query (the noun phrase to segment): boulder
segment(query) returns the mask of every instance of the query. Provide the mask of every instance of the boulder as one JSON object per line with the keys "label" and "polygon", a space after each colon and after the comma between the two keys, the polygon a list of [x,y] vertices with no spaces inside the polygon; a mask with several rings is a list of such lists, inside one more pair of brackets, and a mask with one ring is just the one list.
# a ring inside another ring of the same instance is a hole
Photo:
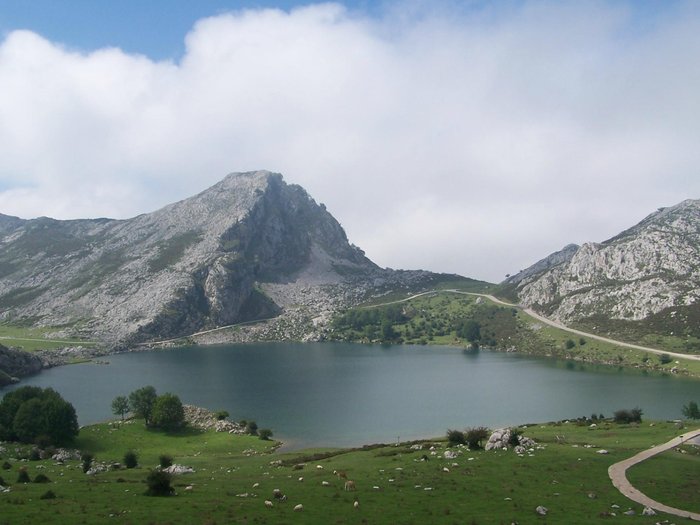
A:
{"label": "boulder", "polygon": [[547,515],[548,511],[549,510],[545,507],[540,505],[536,507],[535,512],[540,515],[543,515],[541,516]]}

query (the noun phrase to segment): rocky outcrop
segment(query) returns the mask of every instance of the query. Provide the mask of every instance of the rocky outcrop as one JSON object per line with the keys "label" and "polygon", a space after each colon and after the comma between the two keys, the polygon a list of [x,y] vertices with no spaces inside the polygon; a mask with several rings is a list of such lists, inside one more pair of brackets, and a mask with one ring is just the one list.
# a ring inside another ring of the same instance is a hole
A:
{"label": "rocky outcrop", "polygon": [[320,338],[324,324],[338,308],[353,304],[369,295],[432,276],[427,272],[399,272],[377,268],[360,249],[350,244],[340,224],[299,186],[286,184],[280,175],[264,171],[232,174],[196,196],[128,220],[105,219],[61,221],[45,218],[26,220],[0,215],[0,321],[54,327],[52,338],[83,337],[105,341],[117,348],[127,348],[135,344],[179,337],[253,320],[276,318],[271,334],[275,338]]}
{"label": "rocky outcrop", "polygon": [[534,267],[518,274],[517,295],[520,302],[557,320],[568,323],[595,317],[631,321],[647,319],[655,315],[664,315],[671,319],[675,316],[695,317],[700,306],[700,200],[687,200],[674,207],[660,209],[632,228],[603,243],[587,243],[576,250],[570,249],[570,257],[548,268]]}
{"label": "rocky outcrop", "polygon": [[18,378],[37,373],[42,369],[43,364],[40,358],[33,354],[16,349],[6,347],[0,344],[0,387],[5,386],[18,380]]}

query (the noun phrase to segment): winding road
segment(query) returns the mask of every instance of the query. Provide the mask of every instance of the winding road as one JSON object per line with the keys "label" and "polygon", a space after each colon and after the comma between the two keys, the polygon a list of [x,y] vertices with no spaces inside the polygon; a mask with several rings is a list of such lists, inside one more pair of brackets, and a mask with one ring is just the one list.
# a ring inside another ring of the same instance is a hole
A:
{"label": "winding road", "polygon": [[700,521],[700,513],[692,512],[668,506],[654,500],[650,498],[632,486],[626,476],[627,469],[649,458],[689,441],[697,439],[700,435],[700,429],[696,429],[673,439],[666,443],[643,451],[630,458],[614,464],[609,467],[608,472],[610,478],[614,486],[626,497],[638,503],[655,510],[674,515],[691,519],[696,521]]}

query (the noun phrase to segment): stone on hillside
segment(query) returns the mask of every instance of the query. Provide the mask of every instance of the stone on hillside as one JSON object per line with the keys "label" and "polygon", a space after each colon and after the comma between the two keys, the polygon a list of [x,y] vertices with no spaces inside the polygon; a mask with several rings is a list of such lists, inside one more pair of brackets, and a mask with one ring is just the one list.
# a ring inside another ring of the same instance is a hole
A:
{"label": "stone on hillside", "polygon": [[547,515],[548,511],[549,510],[545,507],[540,505],[541,506],[537,506],[535,510],[537,514],[542,515],[542,516]]}
{"label": "stone on hillside", "polygon": [[162,470],[172,475],[179,475],[183,474],[194,473],[194,469],[186,466],[177,464],[174,464]]}
{"label": "stone on hillside", "polygon": [[647,516],[651,516],[656,515],[656,512],[651,508],[647,506],[647,507],[644,508],[642,512],[642,515]]}

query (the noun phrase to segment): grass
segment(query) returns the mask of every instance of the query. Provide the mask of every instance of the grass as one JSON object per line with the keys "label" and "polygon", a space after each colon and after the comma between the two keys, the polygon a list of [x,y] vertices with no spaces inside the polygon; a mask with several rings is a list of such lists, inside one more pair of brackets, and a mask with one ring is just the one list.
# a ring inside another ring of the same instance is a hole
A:
{"label": "grass", "polygon": [[[302,523],[447,524],[534,523],[563,524],[596,522],[619,505],[619,513],[633,507],[638,515],[624,520],[651,525],[661,517],[641,518],[641,507],[627,500],[613,487],[607,475],[608,466],[654,444],[664,442],[681,432],[671,423],[632,425],[600,424],[596,430],[572,422],[528,426],[524,433],[540,443],[534,451],[521,457],[510,451],[472,452],[461,448],[456,459],[445,459],[446,441],[424,441],[422,450],[412,449],[409,443],[354,450],[313,450],[270,454],[272,444],[252,437],[192,431],[174,434],[149,431],[139,422],[122,424],[117,422],[82,428],[76,446],[95,455],[97,462],[121,462],[126,450],[134,450],[139,456],[140,467],[110,471],[91,476],[84,475],[77,460],[58,465],[51,461],[12,462],[12,468],[0,473],[11,485],[11,493],[0,494],[0,523],[164,523],[181,524],[204,523]],[[196,473],[175,477],[177,496],[169,498],[144,497],[146,475],[164,453],[172,455],[177,463],[193,467]],[[19,466],[27,467],[31,479],[41,472],[50,478],[51,484],[15,484]],[[334,470],[343,471],[356,483],[356,491],[343,491],[344,480],[333,475]],[[273,489],[280,489],[289,499],[266,509],[264,499],[272,500]],[[698,500],[694,494],[680,492],[678,506],[690,506]],[[546,517],[537,517],[534,508],[542,504],[550,510]],[[49,488],[58,496],[51,501],[38,498]],[[640,480],[654,479],[654,471],[640,474]],[[301,513],[292,510],[299,502],[305,507]],[[606,455],[596,454],[598,447],[611,451]]]}
{"label": "grass", "polygon": [[93,347],[98,344],[93,341],[88,341],[77,339],[52,338],[51,334],[58,328],[44,327],[30,327],[4,324],[0,324],[0,344],[6,346],[19,347],[26,351],[33,352],[39,350],[48,350],[62,348],[69,346],[76,346]]}
{"label": "grass", "polygon": [[667,451],[637,465],[628,470],[628,478],[634,486],[651,498],[677,508],[700,513],[700,479],[697,474],[700,470],[700,451],[698,447],[688,446],[682,446],[679,451],[671,450]]}

